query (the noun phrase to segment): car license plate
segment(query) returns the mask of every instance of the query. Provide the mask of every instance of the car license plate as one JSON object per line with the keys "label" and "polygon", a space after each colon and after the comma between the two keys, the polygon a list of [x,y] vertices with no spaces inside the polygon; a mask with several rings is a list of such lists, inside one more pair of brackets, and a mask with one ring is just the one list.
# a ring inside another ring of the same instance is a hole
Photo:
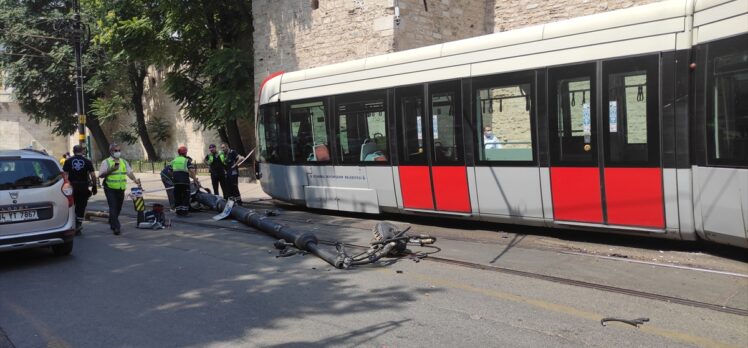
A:
{"label": "car license plate", "polygon": [[0,224],[26,221],[35,220],[39,220],[37,210],[21,210],[23,211],[4,212],[0,212]]}

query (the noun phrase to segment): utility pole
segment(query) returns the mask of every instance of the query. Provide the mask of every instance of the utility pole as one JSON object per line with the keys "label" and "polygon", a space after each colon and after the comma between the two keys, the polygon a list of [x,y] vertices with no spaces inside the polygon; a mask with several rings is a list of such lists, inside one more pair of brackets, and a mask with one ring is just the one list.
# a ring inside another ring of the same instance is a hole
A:
{"label": "utility pole", "polygon": [[76,115],[78,118],[78,135],[79,145],[80,145],[87,149],[86,139],[86,130],[85,99],[85,93],[83,89],[82,51],[82,44],[84,33],[83,27],[81,22],[80,7],[80,0],[73,0],[74,20],[73,36],[76,67]]}

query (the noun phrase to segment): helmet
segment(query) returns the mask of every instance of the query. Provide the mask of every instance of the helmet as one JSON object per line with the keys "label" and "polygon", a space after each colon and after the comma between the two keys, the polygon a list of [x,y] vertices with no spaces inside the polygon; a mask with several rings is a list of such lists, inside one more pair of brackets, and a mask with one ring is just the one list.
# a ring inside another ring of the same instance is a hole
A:
{"label": "helmet", "polygon": [[185,146],[180,146],[177,151],[179,155],[186,155],[187,153],[187,147]]}

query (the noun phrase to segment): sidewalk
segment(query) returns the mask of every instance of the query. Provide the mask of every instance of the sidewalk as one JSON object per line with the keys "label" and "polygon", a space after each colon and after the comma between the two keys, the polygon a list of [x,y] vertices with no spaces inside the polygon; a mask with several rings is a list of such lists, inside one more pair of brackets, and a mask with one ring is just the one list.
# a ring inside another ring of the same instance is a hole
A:
{"label": "sidewalk", "polygon": [[[249,178],[240,178],[239,187],[240,193],[244,202],[248,202],[256,200],[270,199],[270,197],[263,192],[258,181],[249,182]],[[164,188],[159,173],[154,174],[150,173],[134,173],[136,177],[141,179],[143,189],[146,191],[158,190]],[[146,202],[152,202],[153,200],[162,201],[168,201],[166,191],[159,191],[151,193],[146,193]],[[209,175],[197,175],[202,186],[213,191],[211,180]],[[133,185],[131,181],[128,178],[128,185]],[[99,199],[105,199],[102,194]],[[222,196],[223,192],[219,192]]]}

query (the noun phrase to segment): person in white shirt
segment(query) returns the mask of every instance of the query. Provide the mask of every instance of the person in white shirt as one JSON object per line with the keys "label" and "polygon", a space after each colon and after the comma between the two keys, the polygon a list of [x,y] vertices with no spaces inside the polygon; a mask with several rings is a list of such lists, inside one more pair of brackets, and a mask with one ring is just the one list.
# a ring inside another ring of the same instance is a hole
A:
{"label": "person in white shirt", "polygon": [[492,127],[485,127],[484,129],[483,140],[485,149],[499,149],[502,147],[499,139],[495,135],[492,131]]}

